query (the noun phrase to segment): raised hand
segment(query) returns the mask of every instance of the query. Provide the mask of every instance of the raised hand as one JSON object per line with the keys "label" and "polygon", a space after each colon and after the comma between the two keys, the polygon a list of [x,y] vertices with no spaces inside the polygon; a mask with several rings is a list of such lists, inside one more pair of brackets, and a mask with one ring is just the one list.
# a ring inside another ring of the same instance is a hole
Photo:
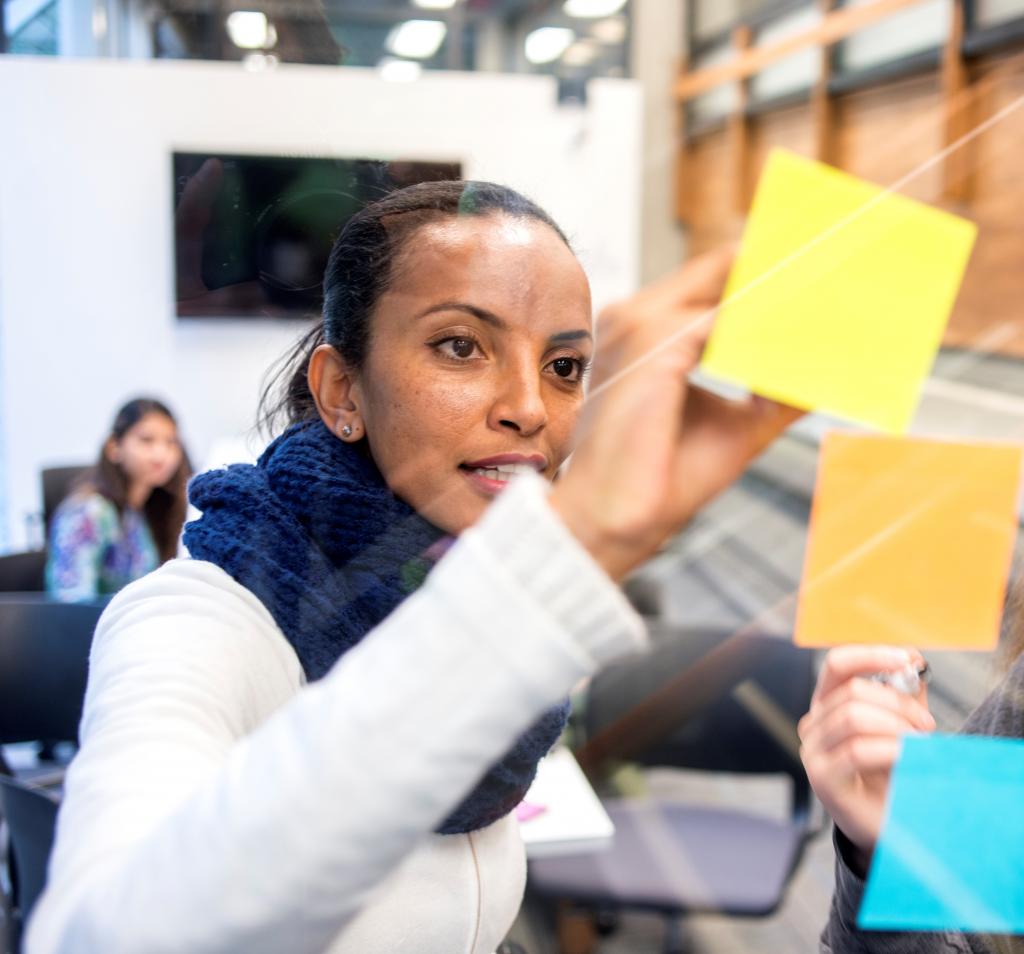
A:
{"label": "raised hand", "polygon": [[826,656],[810,708],[798,725],[802,758],[811,786],[840,829],[861,853],[860,863],[865,867],[880,832],[892,768],[900,752],[902,737],[909,732],[931,732],[936,726],[927,706],[927,690],[923,682],[916,698],[865,677],[882,672],[894,672],[910,664],[918,666],[924,662],[917,651],[884,646],[846,646],[831,650]]}
{"label": "raised hand", "polygon": [[572,530],[613,578],[619,579],[650,556],[706,503],[740,475],[750,461],[802,413],[794,409],[756,396],[744,402],[727,401],[689,384],[688,376],[698,365],[732,261],[732,253],[716,252],[692,260],[668,278],[605,310],[598,318],[597,353],[588,402],[570,468],[553,493],[552,503]]}

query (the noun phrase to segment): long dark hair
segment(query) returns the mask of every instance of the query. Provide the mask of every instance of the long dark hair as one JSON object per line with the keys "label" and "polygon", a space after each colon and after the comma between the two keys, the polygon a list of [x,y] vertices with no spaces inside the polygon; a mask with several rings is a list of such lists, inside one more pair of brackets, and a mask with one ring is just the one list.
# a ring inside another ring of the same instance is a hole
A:
{"label": "long dark hair", "polygon": [[[129,401],[119,409],[110,432],[101,449],[97,463],[82,479],[75,490],[98,493],[113,503],[121,516],[127,504],[129,481],[123,468],[108,458],[107,445],[111,439],[118,441],[148,414],[158,413],[166,417],[177,426],[174,416],[166,405],[153,398],[139,397]],[[161,563],[174,557],[178,550],[178,542],[187,509],[186,485],[191,473],[191,467],[187,453],[182,445],[182,458],[178,467],[167,483],[153,489],[143,507],[143,515],[151,531]]]}
{"label": "long dark hair", "polygon": [[567,238],[550,216],[528,198],[507,187],[483,181],[450,180],[416,184],[391,193],[359,210],[345,225],[333,247],[323,281],[324,300],[322,317],[271,369],[259,404],[258,425],[267,434],[273,433],[280,420],[288,425],[315,418],[317,411],[307,383],[309,360],[314,350],[325,342],[336,349],[351,368],[358,370],[365,362],[370,336],[370,317],[380,297],[389,288],[396,258],[416,231],[426,224],[448,217],[500,214],[537,221],[548,226],[571,248]]}

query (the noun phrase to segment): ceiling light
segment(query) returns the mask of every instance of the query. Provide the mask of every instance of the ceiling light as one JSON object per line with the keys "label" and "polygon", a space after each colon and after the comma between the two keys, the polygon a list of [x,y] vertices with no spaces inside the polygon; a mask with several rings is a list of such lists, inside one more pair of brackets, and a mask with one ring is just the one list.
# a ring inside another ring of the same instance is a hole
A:
{"label": "ceiling light", "polygon": [[106,37],[108,30],[108,19],[105,7],[99,6],[94,6],[92,14],[92,34],[95,39],[100,40]]}
{"label": "ceiling light", "polygon": [[576,38],[573,29],[558,27],[542,27],[532,31],[525,39],[525,56],[530,63],[539,64],[551,62],[559,58]]}
{"label": "ceiling light", "polygon": [[567,15],[582,18],[592,18],[607,17],[618,12],[625,4],[625,0],[565,0],[562,11]]}
{"label": "ceiling light", "polygon": [[243,66],[250,71],[257,72],[272,69],[278,65],[279,59],[275,54],[249,53],[244,56],[242,60]]}
{"label": "ceiling light", "polygon": [[590,33],[600,42],[611,45],[621,44],[625,40],[627,32],[627,26],[625,18],[621,16],[617,16],[598,20],[590,26]]}
{"label": "ceiling light", "polygon": [[592,40],[583,39],[577,41],[567,48],[562,55],[562,62],[569,66],[585,66],[590,64],[596,57],[599,51],[598,44]]}
{"label": "ceiling light", "polygon": [[436,20],[409,20],[395,26],[388,35],[385,43],[387,50],[396,56],[414,59],[426,59],[431,57],[437,52],[445,38],[447,27],[444,22]]}
{"label": "ceiling light", "polygon": [[276,30],[264,13],[256,11],[234,11],[226,18],[226,27],[229,37],[236,46],[243,49],[265,49],[274,46],[277,40]]}
{"label": "ceiling light", "polygon": [[412,4],[416,7],[428,10],[444,10],[452,8],[458,0],[412,0]]}
{"label": "ceiling light", "polygon": [[385,57],[378,64],[379,75],[383,80],[395,82],[410,82],[419,79],[422,73],[422,66],[418,62],[390,57]]}

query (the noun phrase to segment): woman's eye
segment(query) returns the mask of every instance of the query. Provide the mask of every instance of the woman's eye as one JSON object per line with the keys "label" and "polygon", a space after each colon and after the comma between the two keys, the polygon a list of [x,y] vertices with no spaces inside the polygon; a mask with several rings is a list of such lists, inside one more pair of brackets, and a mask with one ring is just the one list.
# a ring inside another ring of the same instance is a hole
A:
{"label": "woman's eye", "polygon": [[574,381],[579,380],[582,370],[582,363],[577,359],[566,357],[560,357],[551,362],[550,366],[555,375],[567,381]]}
{"label": "woman's eye", "polygon": [[439,343],[439,348],[450,356],[461,359],[466,359],[472,357],[477,347],[476,342],[469,338],[458,337],[449,339]]}

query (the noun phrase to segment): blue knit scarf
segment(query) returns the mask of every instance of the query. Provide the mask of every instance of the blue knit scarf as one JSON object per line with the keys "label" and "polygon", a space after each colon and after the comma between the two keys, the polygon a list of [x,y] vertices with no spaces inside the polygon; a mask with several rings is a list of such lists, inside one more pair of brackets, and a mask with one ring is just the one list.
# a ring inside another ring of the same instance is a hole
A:
{"label": "blue knit scarf", "polygon": [[[324,677],[336,661],[395,609],[422,582],[450,539],[391,493],[370,457],[358,446],[340,441],[319,420],[295,425],[269,445],[255,466],[238,464],[199,475],[189,484],[189,499],[203,513],[200,519],[186,525],[184,539],[191,556],[219,566],[263,603],[294,648],[309,682]],[[523,797],[534,776],[537,763],[560,735],[568,712],[568,702],[547,711],[488,772],[438,830],[446,834],[477,830],[508,814]]]}

